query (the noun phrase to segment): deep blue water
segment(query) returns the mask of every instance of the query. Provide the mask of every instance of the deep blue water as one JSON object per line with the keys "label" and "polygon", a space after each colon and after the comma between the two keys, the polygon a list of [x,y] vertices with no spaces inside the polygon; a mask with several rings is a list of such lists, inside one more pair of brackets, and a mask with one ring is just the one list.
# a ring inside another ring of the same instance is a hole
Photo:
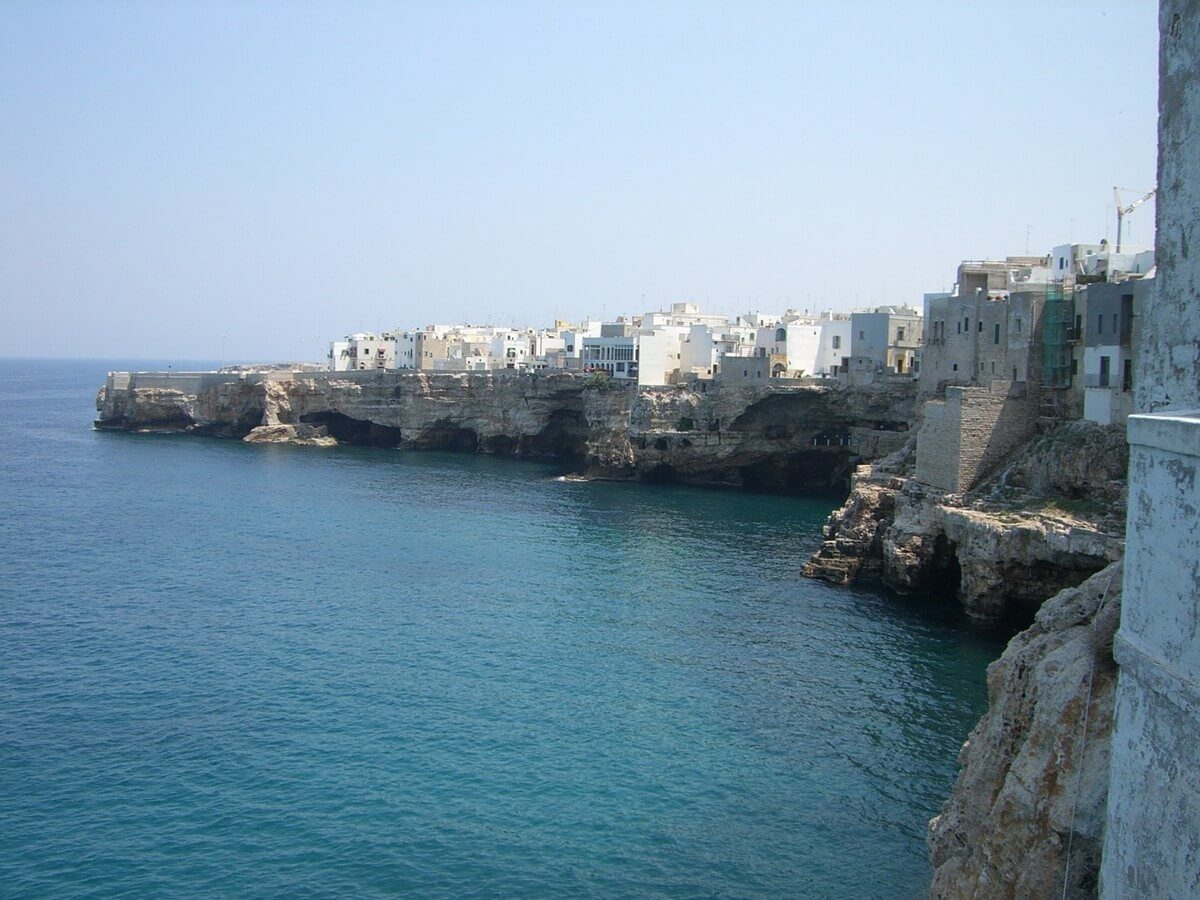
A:
{"label": "deep blue water", "polygon": [[951,788],[958,749],[985,705],[984,668],[1001,647],[933,607],[805,580],[798,568],[817,542],[830,502],[665,487],[554,482],[555,466],[461,455],[246,445],[215,439],[92,432],[93,396],[111,362],[22,362],[0,361],[0,872],[0,894],[548,896],[912,896],[927,890],[924,826]]}

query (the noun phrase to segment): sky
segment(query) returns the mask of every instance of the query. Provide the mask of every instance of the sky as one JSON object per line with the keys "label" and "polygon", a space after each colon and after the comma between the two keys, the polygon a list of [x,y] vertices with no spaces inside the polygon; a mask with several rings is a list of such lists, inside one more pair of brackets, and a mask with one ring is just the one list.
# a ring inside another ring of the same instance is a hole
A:
{"label": "sky", "polygon": [[[459,321],[521,325],[640,312],[684,299],[726,313],[921,303],[922,292],[949,289],[959,260],[1048,251],[1056,243],[1099,240],[1115,231],[1113,185],[1145,191],[1155,184],[1157,106],[1157,8],[1153,0],[1005,2],[443,2],[4,2],[0,4],[0,356],[252,360],[319,359],[329,340],[352,331]],[[1150,202],[1129,217],[1126,241],[1151,243],[1154,213]]]}

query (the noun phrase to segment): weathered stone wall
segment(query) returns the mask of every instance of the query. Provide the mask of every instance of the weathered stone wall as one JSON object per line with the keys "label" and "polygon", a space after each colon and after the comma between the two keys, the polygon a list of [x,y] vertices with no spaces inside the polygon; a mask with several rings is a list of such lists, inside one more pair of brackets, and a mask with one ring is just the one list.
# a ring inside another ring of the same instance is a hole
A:
{"label": "weathered stone wall", "polygon": [[945,401],[933,400],[926,403],[923,424],[917,437],[916,477],[919,482],[949,493],[959,493],[968,490],[997,466],[1017,447],[1031,439],[1036,429],[1036,410],[1023,388],[1014,388],[1008,381],[994,381],[990,388],[948,387]]}
{"label": "weathered stone wall", "polygon": [[1197,0],[1163,0],[1160,7],[1160,44],[1158,193],[1156,199],[1156,270],[1155,289],[1140,317],[1141,341],[1135,381],[1135,404],[1137,412],[1200,408],[1200,137],[1197,124],[1200,120],[1200,28]]}
{"label": "weathered stone wall", "polygon": [[1200,263],[1200,0],[1163,0],[1160,6],[1159,152],[1156,286],[1141,316],[1141,345],[1136,382],[1136,414],[1128,422],[1131,453],[1123,615],[1114,648],[1120,666],[1101,885],[1102,897],[1200,897],[1200,530]]}
{"label": "weathered stone wall", "polygon": [[1134,416],[1128,421],[1131,450],[1129,513],[1125,583],[1126,599],[1115,649],[1120,668],[1104,869],[1105,895],[1116,897],[1200,897],[1200,528],[1200,412],[1190,416],[1165,414]]}

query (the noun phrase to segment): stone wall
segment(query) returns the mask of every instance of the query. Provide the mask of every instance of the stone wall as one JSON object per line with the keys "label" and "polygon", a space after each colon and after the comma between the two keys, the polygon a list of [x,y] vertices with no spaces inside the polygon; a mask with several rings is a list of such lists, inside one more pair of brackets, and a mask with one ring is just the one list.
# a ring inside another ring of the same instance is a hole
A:
{"label": "stone wall", "polygon": [[1128,422],[1131,451],[1123,612],[1114,648],[1119,671],[1100,893],[1106,897],[1200,897],[1200,532],[1200,286],[1200,42],[1200,0],[1163,0],[1160,8],[1159,157],[1157,221],[1158,282],[1140,318],[1142,343],[1135,380],[1137,413]]}
{"label": "stone wall", "polygon": [[1169,409],[1200,408],[1200,139],[1196,133],[1200,116],[1200,29],[1197,0],[1163,0],[1160,8],[1159,167],[1156,206],[1156,284],[1141,316],[1141,344],[1135,380],[1135,409],[1145,412]]}
{"label": "stone wall", "polygon": [[960,493],[968,490],[997,466],[1017,447],[1033,437],[1036,427],[1036,407],[1025,390],[1006,381],[993,381],[990,388],[950,387],[946,389],[946,399],[929,401],[925,405],[924,421],[917,438],[916,479],[922,483],[949,493]]}

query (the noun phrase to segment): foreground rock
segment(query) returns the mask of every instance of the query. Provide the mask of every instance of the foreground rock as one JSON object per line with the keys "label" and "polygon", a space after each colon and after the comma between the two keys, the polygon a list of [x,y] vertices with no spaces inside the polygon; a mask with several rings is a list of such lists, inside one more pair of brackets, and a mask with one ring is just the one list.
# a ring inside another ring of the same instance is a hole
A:
{"label": "foreground rock", "polygon": [[931,895],[938,898],[1063,896],[1095,896],[1102,841],[1117,670],[1111,646],[1120,619],[1121,565],[1115,562],[1077,587],[1062,591],[1042,605],[1032,626],[1015,637],[1000,658],[987,669],[989,708],[971,734],[959,757],[960,772],[949,800],[929,825],[928,844],[934,871]]}
{"label": "foreground rock", "polygon": [[329,435],[323,426],[282,424],[257,426],[241,440],[248,443],[284,443],[303,446],[326,447],[337,446],[337,440]]}
{"label": "foreground rock", "polygon": [[1040,435],[1014,455],[1003,469],[963,496],[942,493],[919,483],[913,476],[912,446],[856,471],[848,501],[830,516],[823,545],[804,567],[804,574],[841,584],[857,582],[879,583],[902,593],[928,593],[955,596],[972,618],[987,623],[1006,619],[1028,622],[1044,600],[1065,587],[1072,587],[1120,557],[1123,545],[1124,511],[1124,475],[1129,456],[1122,431],[1079,421],[1048,424]]}

